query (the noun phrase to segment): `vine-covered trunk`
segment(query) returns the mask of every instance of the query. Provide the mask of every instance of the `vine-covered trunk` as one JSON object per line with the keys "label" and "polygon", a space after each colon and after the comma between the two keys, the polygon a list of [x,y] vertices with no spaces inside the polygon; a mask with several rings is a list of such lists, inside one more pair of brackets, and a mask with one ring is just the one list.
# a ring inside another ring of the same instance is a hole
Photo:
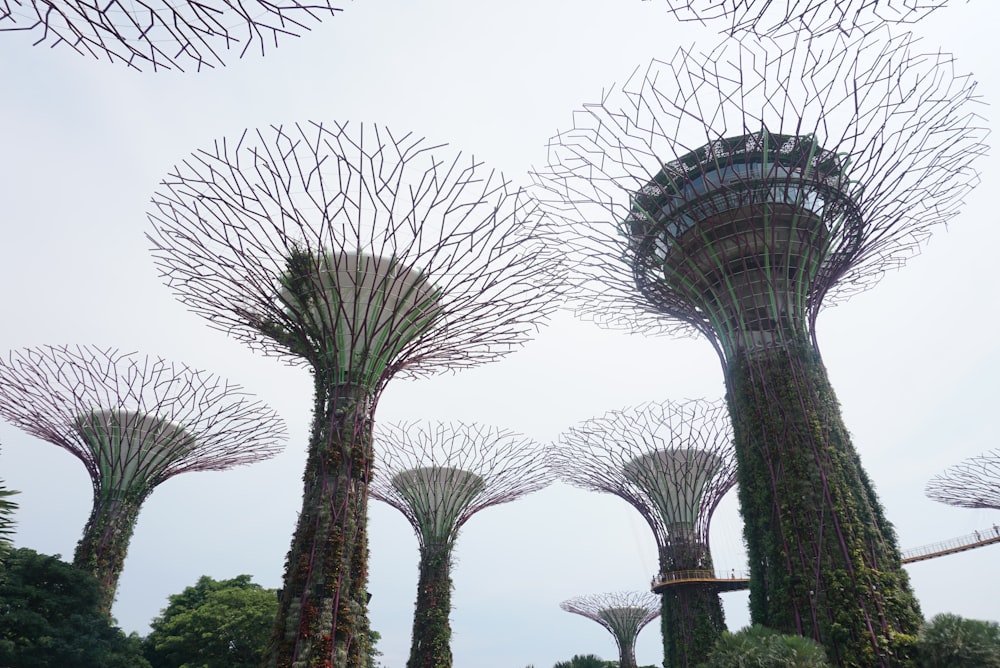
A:
{"label": "vine-covered trunk", "polygon": [[809,636],[824,644],[831,661],[837,666],[866,668],[904,665],[908,646],[922,619],[901,563],[894,530],[886,519],[850,439],[820,356],[804,339],[781,348],[736,355],[727,368],[728,396],[735,434],[740,499],[751,571],[751,621],[783,632]]}
{"label": "vine-covered trunk", "polygon": [[449,621],[451,606],[450,601],[452,582],[450,574],[452,543],[422,546],[419,571],[418,590],[416,602],[410,656],[405,668],[452,668],[452,653],[450,647],[451,630]]}
{"label": "vine-covered trunk", "polygon": [[147,494],[141,491],[132,493],[114,494],[95,490],[92,512],[75,551],[73,565],[77,568],[94,575],[102,586],[101,612],[110,616],[119,577],[122,570],[141,505]]}
{"label": "vine-covered trunk", "polygon": [[[664,644],[664,668],[693,668],[705,661],[716,641],[726,629],[724,613],[719,595],[714,589],[698,584],[668,586],[661,596],[661,626]],[[707,546],[687,544],[675,546],[668,554],[661,555],[661,572],[685,570],[712,570],[713,566]]]}
{"label": "vine-covered trunk", "polygon": [[278,613],[264,662],[268,668],[364,668],[367,663],[369,630],[367,616],[367,499],[371,468],[371,436],[373,401],[371,393],[360,386],[329,384],[321,371],[316,371],[316,404],[304,478],[303,504],[287,559]]}

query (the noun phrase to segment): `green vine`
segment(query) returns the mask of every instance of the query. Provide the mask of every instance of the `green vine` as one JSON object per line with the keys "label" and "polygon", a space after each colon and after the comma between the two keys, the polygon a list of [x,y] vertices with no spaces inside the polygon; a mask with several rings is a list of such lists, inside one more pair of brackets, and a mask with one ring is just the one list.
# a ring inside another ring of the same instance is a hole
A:
{"label": "green vine", "polygon": [[110,617],[118,581],[125,562],[129,544],[134,531],[141,505],[150,492],[144,485],[136,485],[132,488],[124,490],[107,490],[95,487],[93,509],[75,551],[73,565],[95,577],[102,586],[100,611]]}
{"label": "green vine", "polygon": [[365,668],[368,651],[367,587],[367,488],[371,473],[371,394],[364,388],[332,384],[322,368],[315,371],[316,402],[311,439],[304,476],[303,507],[286,561],[285,584],[264,665],[273,668]]}
{"label": "green vine", "polygon": [[902,567],[894,529],[889,525],[842,420],[839,407],[818,353],[804,340],[776,349],[736,357],[727,370],[728,398],[733,419],[738,463],[739,493],[751,571],[751,614],[754,623],[821,641],[835,665],[860,668],[906,665],[906,645],[921,623],[919,608]]}
{"label": "green vine", "polygon": [[451,668],[453,659],[450,647],[451,631],[450,620],[452,580],[450,575],[452,543],[424,545],[421,549],[419,579],[410,656],[405,668]]}
{"label": "green vine", "polygon": [[[726,629],[724,613],[719,595],[713,588],[697,585],[666,588],[661,597],[661,625],[664,647],[664,668],[693,668],[706,660],[710,651]],[[712,561],[707,548],[695,549],[691,545],[681,549],[673,549],[673,555],[661,555],[661,571],[667,572],[675,570],[700,569],[712,570]]]}

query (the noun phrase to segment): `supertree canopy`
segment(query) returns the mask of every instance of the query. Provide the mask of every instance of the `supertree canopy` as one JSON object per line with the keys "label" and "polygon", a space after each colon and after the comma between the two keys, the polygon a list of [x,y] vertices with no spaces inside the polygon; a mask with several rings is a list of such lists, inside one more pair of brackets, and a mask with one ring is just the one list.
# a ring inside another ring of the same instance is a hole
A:
{"label": "supertree canopy", "polygon": [[[708,543],[711,518],[723,496],[735,485],[735,463],[732,432],[724,403],[699,400],[682,402],[656,402],[590,419],[562,433],[552,455],[553,467],[562,479],[575,486],[618,496],[634,507],[651,527],[659,550],[660,580],[671,580],[671,574],[683,571],[714,571]],[[662,590],[662,619],[665,659],[667,668],[694,666],[705,660],[708,651],[726,627],[718,590],[711,584],[679,584]]]}
{"label": "supertree canopy", "polygon": [[817,348],[814,323],[820,307],[868,286],[913,253],[932,227],[952,218],[977,177],[972,164],[984,151],[985,130],[973,110],[975,83],[954,73],[950,55],[921,52],[914,38],[880,30],[859,39],[836,34],[809,40],[728,40],[703,56],[681,49],[670,62],[655,62],[574,116],[574,127],[551,140],[549,168],[536,176],[551,209],[559,242],[577,273],[573,281],[581,315],[605,325],[655,333],[700,332],[713,343],[723,363],[739,467],[740,498],[751,569],[751,610],[755,623],[821,640],[833,660],[844,665],[891,665],[903,656],[896,640],[916,631],[920,615],[900,563],[896,540],[850,440]]}
{"label": "supertree canopy", "polygon": [[48,346],[12,351],[7,359],[0,359],[0,415],[29,434],[64,448],[83,462],[93,482],[94,506],[74,556],[74,565],[95,575],[104,587],[103,611],[109,613],[140,507],[155,487],[174,476],[189,471],[222,470],[276,456],[285,438],[284,423],[267,407],[251,398],[239,387],[212,375],[161,359],[93,347]]}
{"label": "supertree canopy", "polygon": [[153,254],[169,286],[182,301],[217,327],[256,348],[311,368],[315,389],[315,406],[304,480],[303,508],[287,559],[283,593],[268,659],[269,666],[362,666],[366,658],[367,626],[365,585],[367,569],[366,508],[372,456],[371,427],[378,398],[388,379],[472,366],[500,357],[525,342],[552,309],[558,295],[546,249],[533,243],[535,216],[532,200],[477,160],[410,134],[397,134],[377,125],[324,125],[313,123],[248,132],[194,154],[167,176],[153,202]]}
{"label": "supertree canopy", "polygon": [[329,0],[281,0],[274,2],[259,0],[210,0],[206,2],[190,0],[154,0],[138,3],[118,1],[95,3],[78,0],[0,0],[0,31],[28,31],[36,40],[34,44],[65,45],[80,54],[119,63],[138,70],[202,69],[223,65],[231,53],[241,57],[253,49],[263,53],[268,46],[276,46],[279,40],[298,35],[312,28],[311,24],[340,11],[340,7],[331,5]]}
{"label": "supertree canopy", "polygon": [[619,649],[620,658],[619,663],[620,668],[636,668],[635,645],[639,632],[649,623],[659,615],[659,605],[655,596],[647,592],[616,592],[578,597],[562,602],[559,606],[565,611],[583,616],[604,626],[614,637]]}
{"label": "supertree canopy", "polygon": [[968,459],[933,477],[926,485],[926,494],[931,499],[951,505],[969,508],[984,508],[1000,510],[1000,450],[995,450]]}
{"label": "supertree canopy", "polygon": [[946,5],[948,0],[794,0],[757,0],[750,2],[746,0],[665,0],[668,10],[681,21],[696,21],[722,26],[732,34],[747,31],[759,34],[778,35],[805,29],[814,35],[830,32],[870,31],[885,23],[912,23],[926,16],[932,11]]}
{"label": "supertree canopy", "polygon": [[375,431],[377,476],[370,482],[371,497],[392,505],[405,515],[416,532],[420,547],[419,577],[410,656],[406,668],[448,668],[452,666],[450,612],[452,554],[459,530],[475,513],[492,506],[512,501],[546,486],[552,478],[543,446],[519,434],[503,429],[472,424],[414,423],[376,427]]}

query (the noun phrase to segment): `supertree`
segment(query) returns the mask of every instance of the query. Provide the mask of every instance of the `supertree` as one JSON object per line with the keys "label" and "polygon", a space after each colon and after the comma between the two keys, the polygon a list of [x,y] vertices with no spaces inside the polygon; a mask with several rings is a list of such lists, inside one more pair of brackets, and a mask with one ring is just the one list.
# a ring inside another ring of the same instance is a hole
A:
{"label": "supertree", "polygon": [[[682,402],[653,402],[588,420],[561,434],[552,454],[552,465],[561,479],[574,486],[618,496],[636,509],[652,529],[659,553],[660,580],[668,580],[678,571],[714,571],[708,542],[711,518],[721,499],[735,484],[735,463],[732,432],[724,402],[695,400]],[[712,583],[686,583],[680,580],[661,590],[662,623],[665,661],[667,668],[694,666],[704,661],[711,646],[726,628],[717,586]]]}
{"label": "supertree", "polygon": [[921,52],[911,35],[893,36],[884,29],[858,39],[834,34],[807,41],[730,39],[702,56],[681,48],[670,62],[655,61],[575,115],[573,128],[551,139],[549,167],[533,177],[552,214],[554,233],[576,273],[573,280],[580,315],[604,325],[648,333],[701,333],[714,345],[722,363],[735,436],[740,500],[751,571],[751,611],[754,623],[819,639],[839,665],[893,665],[896,651],[921,621],[901,563],[896,538],[851,442],[818,349],[814,322],[821,307],[868,286],[915,251],[933,226],[951,219],[978,178],[971,164],[984,152],[985,131],[973,111],[975,83],[954,73],[951,55]]}
{"label": "supertree", "polygon": [[614,592],[603,594],[577,597],[563,602],[559,605],[565,611],[583,616],[604,626],[614,637],[619,649],[620,658],[619,663],[620,668],[636,668],[635,645],[639,633],[643,628],[660,614],[656,597],[647,592]]}
{"label": "supertree", "polygon": [[665,0],[668,11],[681,21],[695,21],[711,25],[725,26],[725,30],[731,34],[746,32],[769,35],[781,35],[804,29],[815,35],[832,32],[871,31],[886,23],[914,23],[947,4],[948,0],[794,0]]}
{"label": "supertree", "polygon": [[420,546],[419,578],[410,655],[406,668],[448,668],[452,665],[450,615],[452,553],[461,527],[475,514],[489,507],[516,500],[549,484],[553,478],[545,456],[545,448],[532,440],[509,430],[473,424],[413,423],[377,426],[375,430],[377,476],[371,481],[370,496],[394,507],[404,514],[415,530]]}
{"label": "supertree", "polygon": [[235,52],[241,57],[253,48],[263,54],[269,43],[276,46],[279,39],[298,35],[310,29],[310,24],[342,10],[327,0],[282,0],[275,2],[260,0],[211,0],[207,2],[191,0],[154,0],[135,3],[118,0],[96,3],[79,0],[0,0],[0,31],[24,31],[37,38],[34,44],[65,45],[80,54],[123,64],[138,71],[147,67],[157,70],[194,68],[198,70],[224,65],[226,55]]}
{"label": "supertree", "polygon": [[315,406],[305,469],[303,504],[286,563],[283,592],[267,666],[362,666],[366,658],[367,499],[372,457],[371,426],[379,395],[390,378],[472,366],[498,358],[525,342],[554,306],[557,292],[548,286],[554,274],[545,248],[533,242],[536,209],[530,198],[476,160],[409,134],[395,134],[381,126],[308,124],[248,132],[195,153],[168,176],[154,200],[153,254],[169,286],[187,306],[219,328],[254,347],[310,369],[314,378]]}
{"label": "supertree", "polygon": [[93,484],[93,508],[74,555],[74,566],[93,574],[104,588],[102,610],[109,614],[141,505],[158,485],[183,472],[227,469],[276,456],[285,440],[284,424],[272,410],[243,392],[242,388],[210,374],[158,358],[89,346],[45,346],[12,351],[6,359],[0,359],[0,415],[27,433],[65,449],[84,463]]}
{"label": "supertree", "polygon": [[934,500],[951,505],[969,508],[983,508],[1000,510],[1000,450],[995,450],[968,459],[935,476],[927,483],[925,491],[928,497]]}

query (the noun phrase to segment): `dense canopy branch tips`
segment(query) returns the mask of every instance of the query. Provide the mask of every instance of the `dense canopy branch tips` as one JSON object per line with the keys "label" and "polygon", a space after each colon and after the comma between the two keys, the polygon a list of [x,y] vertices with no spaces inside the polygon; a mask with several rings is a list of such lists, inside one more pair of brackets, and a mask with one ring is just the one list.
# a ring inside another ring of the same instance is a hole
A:
{"label": "dense canopy branch tips", "polygon": [[1000,510],[1000,450],[994,450],[966,460],[933,477],[927,484],[926,491],[928,497],[946,504],[969,508],[986,508]]}
{"label": "dense canopy branch tips", "polygon": [[949,0],[692,0],[652,0],[666,3],[668,11],[682,21],[698,21],[710,26],[717,26],[732,34],[748,31],[763,35],[784,35],[802,31],[815,35],[831,32],[845,33],[870,31],[886,23],[912,23],[925,17],[933,11],[946,5]]}
{"label": "dense canopy branch tips", "polygon": [[312,24],[341,11],[339,5],[330,4],[330,0],[175,0],[144,0],[136,3],[118,0],[96,3],[79,0],[0,0],[0,31],[22,31],[30,33],[36,44],[65,45],[80,54],[114,62],[138,70],[202,69],[224,65],[231,54],[241,57],[252,50],[262,53],[282,40],[310,31]]}

